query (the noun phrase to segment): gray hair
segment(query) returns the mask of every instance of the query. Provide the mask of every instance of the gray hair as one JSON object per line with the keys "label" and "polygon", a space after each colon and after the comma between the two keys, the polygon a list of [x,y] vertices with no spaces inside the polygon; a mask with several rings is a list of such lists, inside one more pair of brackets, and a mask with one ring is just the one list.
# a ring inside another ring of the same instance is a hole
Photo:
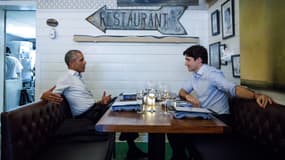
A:
{"label": "gray hair", "polygon": [[83,53],[79,50],[69,50],[65,55],[65,62],[67,65],[68,67],[70,62],[75,60],[77,57],[76,58],[76,53]]}

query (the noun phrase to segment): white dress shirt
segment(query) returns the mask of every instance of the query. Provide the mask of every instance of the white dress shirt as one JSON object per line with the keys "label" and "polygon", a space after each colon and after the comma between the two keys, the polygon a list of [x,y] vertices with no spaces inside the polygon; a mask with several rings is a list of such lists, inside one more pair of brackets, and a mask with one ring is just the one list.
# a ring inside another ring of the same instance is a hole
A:
{"label": "white dress shirt", "polygon": [[56,93],[64,95],[68,102],[70,106],[73,116],[77,116],[88,110],[91,106],[92,107],[95,102],[95,100],[91,92],[89,91],[84,83],[81,78],[81,75],[77,72],[73,70],[68,70],[67,74],[66,74],[57,81],[56,86],[54,93]]}

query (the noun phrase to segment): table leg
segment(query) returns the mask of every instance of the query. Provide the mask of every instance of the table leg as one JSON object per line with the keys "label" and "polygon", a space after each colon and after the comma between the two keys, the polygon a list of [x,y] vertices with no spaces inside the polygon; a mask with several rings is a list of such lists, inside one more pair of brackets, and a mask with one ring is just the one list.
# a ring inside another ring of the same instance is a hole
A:
{"label": "table leg", "polygon": [[165,134],[163,133],[149,133],[148,136],[148,148],[149,160],[164,160],[165,158]]}

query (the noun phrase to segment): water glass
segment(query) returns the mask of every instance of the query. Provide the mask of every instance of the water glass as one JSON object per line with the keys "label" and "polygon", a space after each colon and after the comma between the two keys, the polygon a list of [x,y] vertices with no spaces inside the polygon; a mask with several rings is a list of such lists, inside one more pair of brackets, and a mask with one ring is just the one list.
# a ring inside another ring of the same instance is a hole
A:
{"label": "water glass", "polygon": [[170,108],[172,104],[172,100],[166,99],[164,103],[164,109],[163,114],[165,115],[169,115],[169,106]]}
{"label": "water glass", "polygon": [[143,100],[143,96],[144,96],[143,90],[140,90],[136,92],[136,100],[138,101],[142,101]]}
{"label": "water glass", "polygon": [[137,102],[140,106],[140,110],[137,111],[137,113],[141,113],[139,114],[144,113],[144,108],[143,99],[144,95],[143,90],[140,90],[136,92],[136,100]]}
{"label": "water glass", "polygon": [[166,100],[170,98],[170,92],[166,89],[164,89],[162,93],[162,99]]}

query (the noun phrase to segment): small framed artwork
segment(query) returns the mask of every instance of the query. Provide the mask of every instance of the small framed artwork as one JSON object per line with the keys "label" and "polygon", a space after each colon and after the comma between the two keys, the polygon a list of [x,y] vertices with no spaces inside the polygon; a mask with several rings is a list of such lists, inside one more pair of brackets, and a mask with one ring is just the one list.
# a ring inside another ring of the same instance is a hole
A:
{"label": "small framed artwork", "polygon": [[225,60],[225,56],[226,44],[220,44],[220,53],[221,61],[221,65],[227,65],[228,64],[226,58]]}
{"label": "small framed artwork", "polygon": [[232,55],[231,57],[232,67],[233,77],[240,77],[240,55]]}
{"label": "small framed artwork", "polygon": [[209,45],[209,64],[210,66],[214,66],[215,68],[220,69],[220,42],[215,42],[217,43],[213,43]]}
{"label": "small framed artwork", "polygon": [[215,10],[212,14],[211,12],[211,27],[212,35],[214,36],[219,34],[220,32],[220,27],[219,23],[220,25],[219,16],[219,10]]}
{"label": "small framed artwork", "polygon": [[235,35],[234,18],[234,0],[228,0],[221,5],[222,19],[222,38],[225,39],[232,37]]}

